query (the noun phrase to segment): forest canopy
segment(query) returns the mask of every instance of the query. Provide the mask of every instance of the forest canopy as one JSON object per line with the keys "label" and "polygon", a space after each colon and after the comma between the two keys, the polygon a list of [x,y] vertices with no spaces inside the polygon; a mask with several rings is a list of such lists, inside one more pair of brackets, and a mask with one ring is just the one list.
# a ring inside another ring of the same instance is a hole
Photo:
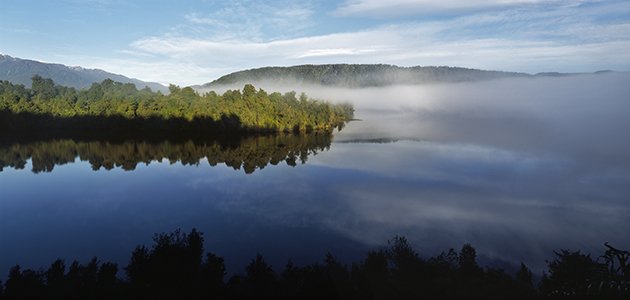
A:
{"label": "forest canopy", "polygon": [[109,79],[93,84],[89,89],[81,90],[57,85],[50,79],[34,76],[31,89],[5,81],[0,81],[0,110],[3,114],[0,120],[0,129],[9,129],[18,130],[25,126],[32,128],[34,123],[31,119],[48,118],[38,123],[46,124],[46,128],[70,126],[83,126],[103,128],[108,126],[93,126],[93,123],[123,124],[138,124],[145,120],[150,120],[155,124],[165,121],[176,121],[180,125],[187,122],[196,124],[197,127],[210,127],[257,131],[331,131],[336,127],[340,127],[353,117],[353,107],[349,104],[332,104],[328,102],[312,99],[303,93],[298,95],[293,91],[282,94],[277,92],[269,93],[250,84],[246,84],[242,90],[229,90],[220,95],[213,91],[200,95],[189,87],[181,88],[172,84],[169,88],[170,93],[166,95],[146,88],[139,90],[132,84],[115,82]]}

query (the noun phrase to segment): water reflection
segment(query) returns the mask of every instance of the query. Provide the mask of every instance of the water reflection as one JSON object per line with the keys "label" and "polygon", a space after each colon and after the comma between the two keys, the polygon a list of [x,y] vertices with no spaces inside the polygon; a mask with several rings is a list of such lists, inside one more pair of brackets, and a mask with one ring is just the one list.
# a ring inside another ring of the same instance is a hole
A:
{"label": "water reflection", "polygon": [[[517,266],[524,261],[540,276],[545,262],[560,248],[580,249],[587,253],[600,253],[605,241],[624,249],[630,248],[627,231],[630,225],[630,140],[626,138],[630,123],[629,86],[606,76],[592,81],[541,83],[537,81],[491,83],[433,88],[434,97],[416,97],[428,88],[418,87],[408,90],[398,88],[346,92],[356,98],[357,116],[365,121],[351,123],[331,141],[331,136],[300,136],[248,137],[236,140],[180,137],[170,140],[129,138],[105,139],[66,137],[0,142],[0,160],[5,168],[0,177],[0,271],[6,272],[11,264],[20,263],[39,269],[58,257],[86,261],[94,255],[125,265],[130,250],[153,233],[196,227],[206,234],[208,250],[225,256],[228,270],[242,270],[256,253],[263,253],[275,267],[282,268],[289,257],[298,264],[320,261],[322,253],[331,252],[346,261],[355,261],[396,234],[405,235],[424,256],[438,255],[440,251],[470,242],[478,251],[482,265]],[[208,167],[205,162],[243,168],[246,172]],[[12,168],[32,168],[35,172],[56,171],[50,174],[34,174]],[[298,169],[288,165],[308,159],[308,163]],[[90,169],[115,168],[109,172],[94,172]],[[261,167],[276,163],[280,165],[258,172]],[[200,164],[196,169],[181,165]]]}
{"label": "water reflection", "polygon": [[7,167],[18,169],[25,169],[28,161],[32,161],[32,173],[53,172],[55,166],[75,162],[76,158],[89,162],[93,170],[111,170],[117,167],[127,171],[135,170],[139,163],[149,164],[154,161],[161,162],[166,158],[172,163],[179,162],[184,165],[199,165],[202,159],[206,159],[211,167],[222,163],[237,170],[242,168],[246,174],[250,174],[269,165],[276,165],[283,162],[291,166],[306,163],[309,156],[330,149],[332,135],[326,134],[315,134],[303,135],[282,134],[278,135],[254,136],[236,138],[215,137],[209,138],[195,138],[180,140],[147,141],[134,139],[126,139],[121,141],[99,140],[77,140],[69,138],[19,142],[10,142],[0,145],[0,171]]}

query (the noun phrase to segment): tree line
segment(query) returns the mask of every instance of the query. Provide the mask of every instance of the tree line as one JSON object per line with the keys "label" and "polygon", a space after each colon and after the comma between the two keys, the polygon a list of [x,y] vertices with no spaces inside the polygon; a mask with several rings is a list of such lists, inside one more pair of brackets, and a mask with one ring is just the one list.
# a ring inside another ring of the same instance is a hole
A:
{"label": "tree line", "polygon": [[458,251],[452,249],[430,258],[422,258],[404,237],[396,236],[383,248],[370,251],[363,260],[348,265],[341,262],[328,252],[322,262],[304,266],[297,266],[289,260],[279,273],[259,253],[246,267],[244,271],[228,278],[223,258],[212,253],[205,253],[203,233],[193,229],[189,234],[177,230],[171,233],[155,234],[152,247],[138,246],[132,252],[128,264],[122,268],[112,262],[101,262],[95,257],[85,264],[75,261],[68,265],[61,259],[56,260],[45,270],[22,269],[17,265],[11,268],[6,283],[0,285],[0,299],[197,299],[208,298],[229,299],[254,297],[267,299],[280,298],[340,299],[347,298],[374,299],[419,298],[460,298],[485,299],[489,298],[516,299],[549,298],[581,298],[587,296],[600,299],[626,299],[630,294],[630,269],[628,263],[629,252],[617,249],[607,244],[605,253],[596,259],[579,251],[560,250],[556,252],[540,282],[536,284],[530,271],[523,262],[515,275],[509,275],[500,269],[480,267],[476,259],[476,250],[467,243]]}
{"label": "tree line", "polygon": [[281,132],[331,131],[353,118],[353,107],[349,104],[334,104],[310,98],[303,93],[298,95],[293,91],[282,94],[277,92],[270,93],[246,83],[242,90],[228,90],[221,95],[213,91],[201,95],[189,87],[181,88],[174,85],[169,86],[170,93],[166,95],[146,88],[138,90],[134,84],[128,83],[124,84],[107,79],[99,83],[94,83],[89,89],[81,90],[57,85],[50,79],[34,76],[31,88],[5,81],[0,81],[0,110],[3,114],[0,120],[0,130],[5,130],[67,128],[87,128],[106,129],[110,128],[129,129],[167,129],[172,128],[202,130],[206,129]]}

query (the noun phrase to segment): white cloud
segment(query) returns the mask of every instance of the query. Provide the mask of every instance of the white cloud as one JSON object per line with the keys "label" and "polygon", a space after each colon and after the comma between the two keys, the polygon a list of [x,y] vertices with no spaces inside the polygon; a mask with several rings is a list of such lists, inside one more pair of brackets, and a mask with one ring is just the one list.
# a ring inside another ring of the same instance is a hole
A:
{"label": "white cloud", "polygon": [[[145,37],[132,42],[128,48],[119,52],[128,56],[123,60],[113,60],[99,65],[107,65],[109,70],[148,80],[190,85],[208,82],[232,71],[267,66],[333,63],[385,63],[405,66],[420,65],[442,65],[536,73],[546,71],[573,72],[607,69],[630,70],[630,43],[629,22],[623,18],[601,21],[603,16],[630,13],[630,4],[616,1],[585,7],[574,5],[583,2],[566,0],[543,1],[539,0],[451,1],[441,5],[445,7],[463,7],[471,3],[489,6],[508,6],[513,8],[484,12],[468,13],[461,16],[434,20],[399,23],[382,22],[367,29],[339,32],[305,35],[303,28],[314,21],[314,9],[308,3],[302,7],[289,0],[283,3],[259,2],[250,3],[243,0],[227,4],[210,14],[190,14],[185,17],[187,21],[162,35]],[[387,7],[406,4],[429,3],[425,1],[393,0],[385,4],[368,0],[345,3],[367,7]],[[537,5],[549,5],[548,9],[541,9]],[[89,61],[87,66],[95,66],[94,61]]]}
{"label": "white cloud", "polygon": [[[239,38],[261,40],[270,34],[287,37],[294,36],[314,23],[311,17],[315,14],[308,1],[296,3],[288,0],[271,2],[263,1],[250,2],[245,0],[224,2],[223,6],[210,13],[191,13],[184,17],[199,33],[211,36],[216,40],[225,40]],[[190,32],[191,26],[185,26],[180,30],[175,30],[177,34]]]}
{"label": "white cloud", "polygon": [[399,43],[400,35],[393,35],[388,29],[376,29],[376,30],[316,36],[263,42],[243,40],[214,41],[210,40],[179,37],[152,37],[134,42],[131,46],[137,51],[144,51],[150,53],[162,55],[191,62],[238,67],[237,64],[247,63],[258,65],[262,63],[283,64],[282,62],[290,64],[299,63],[299,58],[305,58],[327,56],[326,54],[334,54],[339,57],[354,56],[362,56],[387,51],[394,44]]}
{"label": "white cloud", "polygon": [[333,48],[331,49],[316,49],[308,50],[304,53],[296,57],[297,58],[321,57],[339,56],[358,55],[378,52],[376,49],[368,49],[346,48]]}
{"label": "white cloud", "polygon": [[[312,63],[384,63],[408,66],[415,65],[444,65],[491,69],[533,72],[552,71],[594,71],[589,68],[601,69],[608,68],[628,68],[630,65],[619,65],[624,62],[630,62],[630,39],[617,39],[620,25],[598,26],[602,35],[613,35],[610,39],[604,40],[586,41],[577,43],[531,39],[514,39],[506,37],[445,40],[441,36],[445,23],[426,24],[412,23],[401,25],[380,27],[371,30],[260,42],[245,40],[214,41],[203,39],[179,37],[152,37],[136,41],[132,45],[133,50],[161,56],[205,69],[226,70],[235,71],[243,69],[273,65],[290,65]],[[224,74],[220,73],[204,72],[209,75],[205,80],[188,83],[197,84],[210,81]],[[176,70],[168,76],[182,77],[181,82],[188,75]]]}
{"label": "white cloud", "polygon": [[335,13],[342,16],[357,15],[364,15],[380,17],[396,16],[418,14],[429,14],[442,12],[449,13],[467,11],[475,11],[484,9],[501,8],[523,5],[535,5],[539,4],[548,5],[550,4],[575,5],[586,1],[582,0],[443,0],[439,1],[431,0],[391,0],[387,1],[377,0],[349,0],[338,7]]}

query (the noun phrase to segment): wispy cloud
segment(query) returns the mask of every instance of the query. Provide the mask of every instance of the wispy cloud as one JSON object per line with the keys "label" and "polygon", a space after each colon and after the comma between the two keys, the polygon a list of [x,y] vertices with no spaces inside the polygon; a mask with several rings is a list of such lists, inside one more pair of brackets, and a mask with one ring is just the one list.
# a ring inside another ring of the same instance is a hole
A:
{"label": "wispy cloud", "polygon": [[373,0],[347,0],[336,9],[335,14],[343,16],[364,16],[387,17],[418,14],[425,15],[439,13],[457,13],[518,6],[531,5],[577,5],[587,1],[583,0],[444,0],[440,1],[424,0],[391,0],[387,1]]}
{"label": "wispy cloud", "polygon": [[[244,42],[214,42],[192,39],[165,39],[155,38],[138,41],[133,46],[140,50],[163,55],[204,68],[229,71],[271,65],[288,65],[310,63],[387,63],[410,66],[415,65],[447,65],[491,69],[523,71],[534,73],[544,71],[589,71],[589,68],[601,68],[630,67],[619,62],[630,62],[630,41],[614,41],[599,43],[566,45],[550,42],[505,40],[501,39],[483,39],[449,42],[442,42],[424,39],[412,40],[418,37],[411,32],[399,32],[387,30],[312,37],[260,43]],[[190,73],[183,74],[181,69],[175,69],[173,73],[165,74],[179,82],[202,83],[189,81],[188,77]],[[208,76],[203,82],[210,81],[223,73],[207,72]],[[393,46],[386,41],[407,40],[407,43],[400,43]],[[313,49],[313,44],[323,48]]]}
{"label": "wispy cloud", "polygon": [[[576,72],[603,69],[630,70],[630,21],[625,17],[630,11],[630,3],[617,1],[590,3],[566,0],[546,1],[534,0],[470,1],[481,6],[506,8],[497,10],[470,12],[462,15],[429,20],[384,21],[352,30],[331,30],[327,33],[307,34],[309,26],[319,27],[315,9],[309,4],[302,6],[289,1],[283,3],[269,2],[252,2],[243,0],[224,4],[211,13],[192,13],[185,15],[185,22],[160,35],[149,36],[135,40],[123,52],[139,62],[129,64],[116,61],[110,64],[114,71],[152,80],[182,84],[202,84],[232,71],[263,66],[330,63],[386,63],[406,66],[419,65],[443,65],[536,73],[547,71]],[[340,8],[356,5],[366,7],[416,5],[429,2],[397,0],[384,3],[367,0],[344,3]],[[469,5],[467,1],[450,1],[440,5],[445,9],[457,9]],[[150,71],[134,70],[130,68],[145,66]],[[159,71],[161,65],[168,72]]]}
{"label": "wispy cloud", "polygon": [[199,33],[207,36],[211,36],[216,40],[223,40],[241,38],[256,40],[261,40],[271,35],[279,37],[285,37],[294,36],[299,33],[305,28],[313,25],[312,17],[314,12],[308,1],[297,3],[293,1],[278,1],[274,2],[264,1],[251,1],[242,0],[225,2],[222,7],[210,13],[189,13],[185,17],[189,24],[183,27],[183,31],[189,31],[192,27]]}
{"label": "wispy cloud", "polygon": [[131,45],[133,49],[174,58],[195,63],[236,68],[246,66],[258,66],[266,64],[283,65],[309,62],[309,59],[317,59],[332,56],[344,60],[350,57],[364,58],[368,55],[388,53],[401,49],[397,46],[391,46],[401,42],[401,37],[383,28],[367,31],[324,35],[268,41],[234,40],[223,41],[178,37],[152,37],[136,41]]}
{"label": "wispy cloud", "polygon": [[308,50],[304,53],[296,57],[297,58],[321,57],[342,56],[347,56],[358,55],[374,53],[378,51],[375,49],[368,49],[346,48],[330,48],[328,49],[316,49]]}

